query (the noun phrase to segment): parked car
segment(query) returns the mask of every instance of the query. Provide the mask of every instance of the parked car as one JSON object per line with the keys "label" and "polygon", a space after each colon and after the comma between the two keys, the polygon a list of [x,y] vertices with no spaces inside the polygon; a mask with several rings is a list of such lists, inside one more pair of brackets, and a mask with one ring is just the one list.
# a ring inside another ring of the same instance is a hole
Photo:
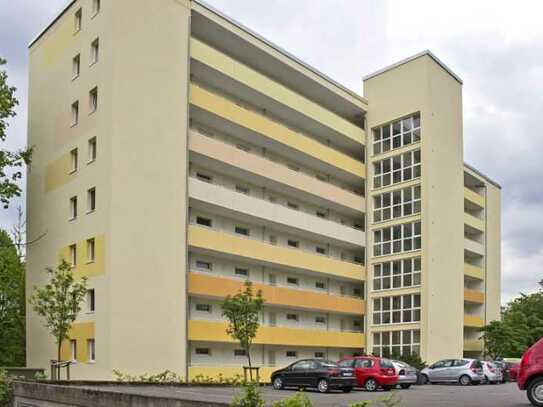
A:
{"label": "parked car", "polygon": [[509,380],[512,381],[517,381],[520,365],[519,363],[514,363],[510,364],[508,363]]}
{"label": "parked car", "polygon": [[403,389],[408,389],[412,385],[416,384],[418,379],[417,374],[417,369],[411,366],[404,362],[401,361],[391,360],[398,375],[398,385]]}
{"label": "parked car", "polygon": [[541,338],[524,353],[521,360],[518,374],[517,383],[520,390],[527,390],[527,396],[533,406],[543,407],[543,338]]}
{"label": "parked car", "polygon": [[484,379],[482,363],[476,359],[444,359],[446,360],[441,360],[422,370],[421,373],[424,383],[452,382],[456,382],[462,385],[477,384],[481,383]]}
{"label": "parked car", "polygon": [[501,382],[503,378],[502,368],[501,368],[496,364],[492,362],[487,361],[483,361],[482,364],[483,368],[484,382],[488,384],[497,384]]}
{"label": "parked car", "polygon": [[340,367],[336,362],[319,359],[306,359],[297,361],[282,369],[273,372],[271,376],[271,381],[274,388],[278,390],[286,387],[309,388],[317,388],[319,392],[325,393],[332,389],[339,389],[346,393],[350,392],[357,383],[352,368]]}
{"label": "parked car", "polygon": [[338,362],[338,366],[345,368],[353,368],[357,382],[357,387],[362,387],[368,391],[375,391],[380,387],[385,390],[389,390],[398,384],[398,376],[393,364],[389,359],[370,356],[356,356],[344,358]]}

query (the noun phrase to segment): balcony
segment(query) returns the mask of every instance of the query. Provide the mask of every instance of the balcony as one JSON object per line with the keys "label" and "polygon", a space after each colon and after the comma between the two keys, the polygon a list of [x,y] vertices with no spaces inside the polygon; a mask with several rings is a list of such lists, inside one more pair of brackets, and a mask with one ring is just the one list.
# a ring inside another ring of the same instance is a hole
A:
{"label": "balcony", "polygon": [[477,352],[483,351],[483,341],[478,339],[464,339],[464,351],[468,351]]}
{"label": "balcony", "polygon": [[472,190],[466,187],[464,187],[464,198],[474,204],[481,208],[485,208],[485,197]]}
{"label": "balcony", "polygon": [[240,105],[226,98],[192,83],[190,89],[191,117],[197,121],[219,129],[227,134],[234,134],[239,138],[250,140],[273,150],[279,151],[287,157],[296,161],[302,161],[309,166],[329,172],[340,179],[344,178],[354,183],[365,178],[365,166],[363,162],[355,159],[316,140],[289,128],[283,124],[275,121],[268,117]]}
{"label": "balcony", "polygon": [[365,198],[350,191],[303,173],[291,169],[284,165],[275,162],[251,152],[246,152],[234,146],[201,134],[196,131],[191,131],[189,139],[189,148],[193,156],[191,160],[199,162],[206,166],[236,178],[246,179],[257,185],[263,185],[272,189],[279,189],[306,200],[319,206],[333,208],[339,212],[346,212],[351,215],[358,216],[365,211]]}
{"label": "balcony", "polygon": [[[213,205],[221,212],[234,212],[243,220],[277,228],[277,224],[288,230],[308,233],[314,239],[332,240],[337,244],[348,244],[356,247],[365,246],[365,233],[361,230],[350,227],[297,210],[286,207],[263,199],[237,192],[222,186],[209,183],[190,177],[189,182],[189,196],[191,200]],[[235,218],[236,214],[231,216]]]}
{"label": "balcony", "polygon": [[485,232],[485,221],[474,216],[468,213],[464,213],[464,221],[465,225],[467,225],[481,232]]}
{"label": "balcony", "polygon": [[481,256],[485,256],[485,248],[483,244],[474,240],[465,237],[464,242],[464,249]]}
{"label": "balcony", "polygon": [[228,257],[238,257],[271,265],[280,266],[291,269],[316,272],[337,277],[360,281],[365,279],[365,269],[363,265],[347,262],[306,251],[273,245],[260,240],[256,240],[193,225],[189,225],[188,232],[189,245],[196,250],[218,254]]}
{"label": "balcony", "polygon": [[464,325],[465,327],[476,328],[482,328],[484,325],[484,320],[480,317],[475,315],[471,315],[465,314],[464,317]]}
{"label": "balcony", "polygon": [[[321,330],[266,326],[260,326],[253,344],[260,344],[286,346],[319,347],[344,348],[352,348],[359,349],[364,347],[365,343],[365,338],[363,333],[332,331]],[[188,320],[188,340],[193,341],[214,342],[233,343],[234,341],[226,331],[227,324],[223,322],[216,322],[200,320]]]}
{"label": "balcony", "polygon": [[464,275],[471,278],[479,280],[484,280],[484,272],[483,268],[466,263],[464,263]]}
{"label": "balcony", "polygon": [[[254,290],[261,290],[266,302],[266,304],[306,310],[319,310],[330,312],[346,314],[363,315],[365,312],[365,304],[364,300],[352,297],[346,297],[315,292],[313,291],[276,286],[257,283],[253,283]],[[240,280],[218,277],[201,273],[190,272],[188,275],[188,289],[189,295],[200,296],[208,298],[223,298],[229,295],[233,295],[243,288],[244,281]]]}
{"label": "balcony", "polygon": [[273,115],[286,122],[290,122],[310,133],[325,139],[332,138],[333,142],[352,149],[360,148],[365,141],[365,131],[351,122],[285,86],[193,37],[190,45],[191,57],[193,61],[191,67],[191,74],[214,87],[219,88],[244,100],[250,100]]}
{"label": "balcony", "polygon": [[485,295],[484,293],[479,291],[466,288],[464,290],[464,302],[474,303],[479,304],[483,304],[485,300]]}

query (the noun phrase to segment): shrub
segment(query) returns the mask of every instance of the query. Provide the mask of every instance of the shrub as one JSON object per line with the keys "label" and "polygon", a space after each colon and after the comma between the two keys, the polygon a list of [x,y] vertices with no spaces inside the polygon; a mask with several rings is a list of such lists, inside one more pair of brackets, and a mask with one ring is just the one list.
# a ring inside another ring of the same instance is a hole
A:
{"label": "shrub", "polygon": [[385,396],[372,400],[366,400],[357,402],[349,405],[349,407],[401,407],[401,398],[398,397],[397,392],[392,392]]}
{"label": "shrub", "polygon": [[302,392],[298,392],[293,396],[277,402],[273,404],[273,407],[312,407],[312,403],[310,399]]}
{"label": "shrub", "polygon": [[157,374],[152,375],[145,373],[139,376],[135,375],[124,374],[118,370],[112,370],[116,381],[121,382],[135,382],[158,383],[178,383],[182,381],[180,376],[173,372],[168,370]]}
{"label": "shrub", "polygon": [[0,369],[0,407],[10,407],[12,404],[12,382],[10,377],[8,377],[7,373],[4,369]]}
{"label": "shrub", "polygon": [[264,407],[265,403],[260,390],[258,383],[254,382],[250,382],[243,385],[244,392],[242,396],[238,395],[235,396],[231,404],[231,407]]}

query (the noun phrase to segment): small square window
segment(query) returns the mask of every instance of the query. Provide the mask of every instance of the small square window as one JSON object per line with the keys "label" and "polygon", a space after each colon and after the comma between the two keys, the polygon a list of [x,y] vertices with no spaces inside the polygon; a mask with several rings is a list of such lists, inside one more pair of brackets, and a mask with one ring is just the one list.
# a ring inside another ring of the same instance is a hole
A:
{"label": "small square window", "polygon": [[325,255],[327,251],[326,252],[326,248],[322,247],[318,247],[317,245],[316,250],[317,253]]}
{"label": "small square window", "polygon": [[326,318],[323,316],[319,316],[315,317],[315,322],[318,324],[325,324],[326,322]]}
{"label": "small square window", "polygon": [[198,173],[197,171],[196,176],[199,180],[209,183],[212,183],[213,179],[213,177],[209,175],[199,172]]}
{"label": "small square window", "polygon": [[250,191],[249,188],[243,186],[237,185],[236,186],[236,192],[246,194],[244,195],[249,195]]}
{"label": "small square window", "polygon": [[235,275],[238,276],[247,278],[249,274],[249,273],[248,269],[242,268],[235,268]]}
{"label": "small square window", "polygon": [[95,290],[93,289],[89,289],[88,291],[87,289],[86,300],[87,308],[88,312],[94,312],[95,310]]}
{"label": "small square window", "polygon": [[88,163],[94,162],[96,159],[97,148],[97,144],[96,137],[94,137],[88,140]]}
{"label": "small square window", "polygon": [[98,88],[96,87],[89,91],[89,109],[90,113],[95,113],[98,107]]}
{"label": "small square window", "polygon": [[91,62],[90,64],[92,65],[98,62],[99,58],[99,40],[97,37],[91,44]]}
{"label": "small square window", "polygon": [[101,4],[101,0],[93,0],[92,7],[93,12],[93,16],[94,16],[100,12]]}
{"label": "small square window", "polygon": [[286,315],[286,319],[292,321],[298,321],[299,319],[299,318],[298,314],[292,314],[290,313]]}
{"label": "small square window", "polygon": [[95,261],[95,239],[93,238],[87,240],[87,262],[90,263]]}
{"label": "small square window", "polygon": [[297,358],[297,352],[295,351],[287,351],[286,353],[286,357],[289,358]]}
{"label": "small square window", "polygon": [[319,281],[315,282],[315,287],[318,289],[322,290],[326,289],[326,283],[322,281]]}
{"label": "small square window", "polygon": [[70,263],[72,267],[76,267],[77,265],[77,248],[75,244],[73,244],[69,247]]}
{"label": "small square window", "polygon": [[77,218],[77,196],[75,196],[70,198],[70,220],[73,220]]}
{"label": "small square window", "polygon": [[294,240],[289,239],[287,243],[289,247],[299,248],[299,242]]}
{"label": "small square window", "polygon": [[325,356],[324,352],[315,352],[314,355],[315,358],[319,359],[323,359]]}
{"label": "small square window", "polygon": [[77,360],[77,341],[75,340],[70,340],[70,348],[71,360],[72,362]]}
{"label": "small square window", "polygon": [[77,171],[78,169],[78,152],[77,148],[70,151],[70,155],[71,167],[70,172],[72,173]]}
{"label": "small square window", "polygon": [[80,74],[80,54],[77,54],[72,60],[72,79],[76,79]]}
{"label": "small square window", "polygon": [[212,308],[210,304],[196,304],[196,311],[203,312],[211,313],[212,312]]}
{"label": "small square window", "polygon": [[200,260],[197,260],[196,263],[196,268],[202,270],[208,271],[212,271],[212,263]]}
{"label": "small square window", "polygon": [[87,192],[87,212],[89,213],[95,211],[96,207],[96,188],[94,187],[90,188]]}
{"label": "small square window", "polygon": [[77,10],[74,15],[74,32],[76,32],[76,33],[80,31],[82,27],[82,10],[81,8]]}
{"label": "small square window", "polygon": [[196,347],[195,352],[197,355],[211,356],[211,350],[208,348],[197,348]]}
{"label": "small square window", "polygon": [[239,357],[246,356],[246,351],[243,349],[235,349],[234,352],[234,356]]}
{"label": "small square window", "polygon": [[235,229],[235,233],[240,234],[245,236],[249,236],[250,235],[250,231],[249,229],[244,227],[236,226]]}
{"label": "small square window", "polygon": [[212,220],[208,218],[200,217],[202,216],[197,216],[196,221],[197,224],[200,225],[208,227],[212,227]]}
{"label": "small square window", "polygon": [[291,277],[287,277],[287,283],[293,285],[299,285],[299,279],[297,278]]}
{"label": "small square window", "polygon": [[71,104],[71,113],[72,117],[71,118],[72,120],[71,125],[72,127],[77,125],[79,120],[79,102],[77,101]]}

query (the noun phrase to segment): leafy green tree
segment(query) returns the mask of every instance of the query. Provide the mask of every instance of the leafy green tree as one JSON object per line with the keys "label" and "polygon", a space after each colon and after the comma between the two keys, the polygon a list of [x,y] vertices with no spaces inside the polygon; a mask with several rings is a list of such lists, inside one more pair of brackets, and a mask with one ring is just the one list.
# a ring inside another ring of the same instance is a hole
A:
{"label": "leafy green tree", "polygon": [[25,269],[17,250],[17,249],[9,235],[6,231],[0,229],[0,350],[0,366],[25,366]]}
{"label": "leafy green tree", "polygon": [[[244,285],[246,290],[239,292],[233,296],[227,296],[222,305],[222,315],[226,317],[228,321],[228,326],[226,331],[234,340],[238,341],[245,352],[248,360],[249,368],[251,368],[250,348],[260,325],[259,317],[263,307],[264,301],[260,290],[254,295],[251,282],[246,281]],[[249,369],[251,377],[252,381],[252,370]]]}
{"label": "leafy green tree", "polygon": [[[22,169],[23,165],[29,165],[33,149],[29,148],[24,150],[12,151],[0,149],[0,202],[7,208],[11,198],[20,196],[21,188],[18,183],[23,174]],[[7,135],[8,119],[16,115],[15,108],[18,104],[15,94],[16,88],[8,85],[7,80],[7,74],[5,70],[0,70],[0,141],[5,142]],[[6,60],[0,58],[0,68],[6,64]]]}
{"label": "leafy green tree", "polygon": [[47,272],[50,276],[49,282],[43,287],[34,287],[32,295],[30,299],[30,303],[37,314],[45,319],[44,324],[51,334],[55,339],[57,346],[57,360],[61,361],[61,347],[63,341],[69,339],[69,331],[81,308],[81,303],[87,291],[87,278],[83,277],[80,281],[76,281],[73,274],[71,266],[63,259],[57,268],[47,268]]}

